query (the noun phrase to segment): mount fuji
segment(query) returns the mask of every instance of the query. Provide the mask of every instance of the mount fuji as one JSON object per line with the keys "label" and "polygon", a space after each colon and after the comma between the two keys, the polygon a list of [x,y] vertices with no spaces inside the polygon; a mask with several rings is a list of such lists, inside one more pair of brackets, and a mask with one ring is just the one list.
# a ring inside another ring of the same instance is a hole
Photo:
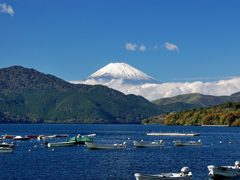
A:
{"label": "mount fuji", "polygon": [[89,76],[84,80],[88,80],[92,79],[98,81],[110,82],[111,80],[115,79],[119,79],[123,80],[123,83],[130,84],[135,84],[133,85],[149,83],[159,84],[161,83],[152,77],[125,63],[110,63]]}

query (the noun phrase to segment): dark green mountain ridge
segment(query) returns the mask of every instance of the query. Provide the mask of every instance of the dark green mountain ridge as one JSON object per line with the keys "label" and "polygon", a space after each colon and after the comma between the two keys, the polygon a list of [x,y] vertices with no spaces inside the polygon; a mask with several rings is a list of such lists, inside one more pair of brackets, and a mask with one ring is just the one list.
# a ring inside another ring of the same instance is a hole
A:
{"label": "dark green mountain ridge", "polygon": [[22,67],[23,66],[14,66],[0,69],[0,122],[3,123],[140,123],[142,119],[163,113],[158,106],[150,102],[141,96],[131,95],[125,95],[120,92],[102,85],[96,85],[72,84],[52,75],[41,73],[36,70]]}
{"label": "dark green mountain ridge", "polygon": [[198,93],[194,93],[182,95],[174,96],[176,97],[157,99],[159,100],[152,101],[152,103],[156,104],[165,111],[170,111],[168,112],[177,111],[181,111],[187,109],[197,108],[202,107],[208,107],[220,104],[223,104],[227,102],[228,101],[235,102],[240,101],[240,92],[236,93],[235,93],[229,96],[221,96],[203,95]]}

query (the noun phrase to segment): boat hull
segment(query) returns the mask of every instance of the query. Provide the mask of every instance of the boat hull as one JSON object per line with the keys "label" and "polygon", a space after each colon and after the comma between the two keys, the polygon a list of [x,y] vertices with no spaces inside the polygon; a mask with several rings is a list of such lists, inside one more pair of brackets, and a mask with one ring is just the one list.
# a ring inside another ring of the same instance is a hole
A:
{"label": "boat hull", "polygon": [[192,176],[180,176],[180,174],[174,173],[170,173],[170,174],[168,173],[164,175],[160,174],[162,175],[149,175],[137,173],[134,174],[134,175],[137,180],[192,180]]}
{"label": "boat hull", "polygon": [[50,147],[66,147],[73,146],[75,142],[57,142],[55,143],[47,143],[47,146]]}
{"label": "boat hull", "polygon": [[175,143],[175,146],[202,146],[202,142],[191,141],[187,142],[176,141],[172,141]]}
{"label": "boat hull", "polygon": [[106,150],[121,149],[126,149],[127,145],[128,144],[112,144],[114,145],[110,144],[97,144],[89,142],[85,142],[85,143],[89,149],[93,150],[94,149],[102,149]]}
{"label": "boat hull", "polygon": [[164,147],[165,145],[165,143],[153,142],[148,142],[150,143],[146,142],[134,141],[133,142],[136,147],[143,148],[158,147]]}
{"label": "boat hull", "polygon": [[240,170],[239,168],[235,168],[232,166],[220,166],[222,167],[210,165],[208,166],[209,174],[212,175],[214,177],[233,177],[240,176]]}
{"label": "boat hull", "polygon": [[147,135],[158,136],[198,136],[201,134],[197,133],[198,134],[192,133],[147,133]]}
{"label": "boat hull", "polygon": [[12,139],[19,141],[22,141],[29,140],[29,138],[25,136],[25,137],[20,136],[16,136]]}
{"label": "boat hull", "polygon": [[0,153],[12,153],[13,151],[13,149],[12,148],[8,148],[0,147]]}

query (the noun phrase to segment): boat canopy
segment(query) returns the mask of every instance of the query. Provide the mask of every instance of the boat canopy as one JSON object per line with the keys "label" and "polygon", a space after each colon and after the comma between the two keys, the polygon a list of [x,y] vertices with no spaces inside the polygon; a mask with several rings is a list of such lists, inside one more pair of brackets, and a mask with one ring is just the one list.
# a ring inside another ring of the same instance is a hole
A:
{"label": "boat canopy", "polygon": [[93,142],[93,140],[87,137],[83,136],[79,137],[73,137],[65,141],[74,141],[78,144],[86,142]]}

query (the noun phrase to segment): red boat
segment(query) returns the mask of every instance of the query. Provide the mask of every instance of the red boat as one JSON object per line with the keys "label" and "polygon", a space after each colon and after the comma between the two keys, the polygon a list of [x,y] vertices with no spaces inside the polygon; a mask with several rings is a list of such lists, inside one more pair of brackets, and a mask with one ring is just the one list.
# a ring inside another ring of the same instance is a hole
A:
{"label": "red boat", "polygon": [[9,138],[13,138],[17,136],[15,135],[10,135],[4,134],[6,135],[2,135],[2,137]]}
{"label": "red boat", "polygon": [[54,135],[57,137],[68,137],[68,135],[66,134],[62,134],[64,135]]}
{"label": "red boat", "polygon": [[29,135],[25,135],[25,137],[32,138],[37,138],[39,136]]}

